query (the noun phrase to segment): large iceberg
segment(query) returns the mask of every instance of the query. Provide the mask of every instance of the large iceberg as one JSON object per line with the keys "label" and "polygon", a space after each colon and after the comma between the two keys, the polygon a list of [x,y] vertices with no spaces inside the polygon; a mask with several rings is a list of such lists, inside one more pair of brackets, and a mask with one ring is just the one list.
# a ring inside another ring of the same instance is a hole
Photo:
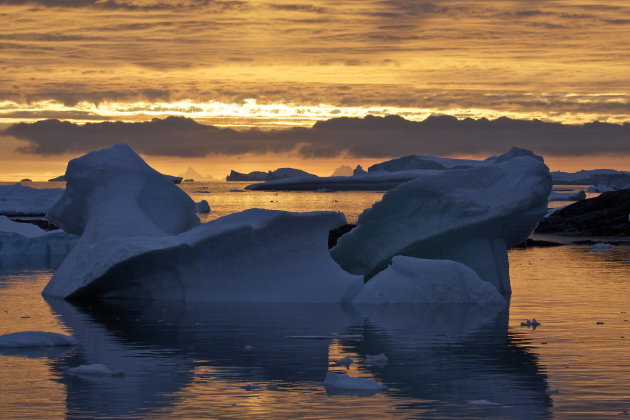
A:
{"label": "large iceberg", "polygon": [[481,279],[490,282],[503,294],[510,294],[507,249],[526,238],[546,212],[547,200],[551,190],[551,180],[548,169],[539,156],[523,153],[521,149],[514,149],[506,154],[493,159],[491,163],[471,169],[457,169],[436,171],[401,185],[385,194],[383,198],[360,216],[357,227],[340,238],[331,253],[336,261],[349,272],[370,278],[385,268],[396,255],[457,261],[471,267]]}
{"label": "large iceberg", "polygon": [[330,212],[299,213],[254,209],[224,217],[202,225],[194,213],[195,203],[183,192],[150,167],[126,145],[119,145],[70,161],[67,172],[67,192],[49,214],[49,218],[67,231],[81,235],[79,241],[44,290],[45,295],[67,298],[97,297],[142,298],[177,300],[281,302],[340,302],[350,300],[363,283],[361,278],[345,272],[333,261],[327,249],[328,232],[346,223],[342,213]]}
{"label": "large iceberg", "polygon": [[42,189],[38,189],[17,184],[11,185],[0,186],[0,215],[11,216],[43,216],[57,202],[65,190],[58,188]]}
{"label": "large iceberg", "polygon": [[279,168],[274,171],[265,172],[259,171],[255,171],[245,174],[232,170],[226,178],[226,181],[269,181],[281,179],[300,177],[318,177],[302,170],[291,168]]}

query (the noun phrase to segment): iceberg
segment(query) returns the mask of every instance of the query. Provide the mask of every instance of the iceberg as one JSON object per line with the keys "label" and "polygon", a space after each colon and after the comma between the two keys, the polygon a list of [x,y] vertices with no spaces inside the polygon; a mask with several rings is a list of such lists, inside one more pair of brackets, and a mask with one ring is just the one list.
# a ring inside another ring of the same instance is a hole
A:
{"label": "iceberg", "polygon": [[42,189],[38,189],[18,184],[10,185],[0,186],[0,215],[11,216],[43,216],[59,199],[65,190],[58,188]]}
{"label": "iceberg", "polygon": [[208,202],[205,200],[201,200],[200,202],[196,203],[196,209],[197,213],[210,213],[211,209]]}
{"label": "iceberg", "polygon": [[115,371],[111,369],[107,366],[99,363],[94,364],[82,365],[75,367],[68,368],[67,372],[74,375],[83,376],[81,375],[90,376],[123,376],[125,372],[119,371]]}
{"label": "iceberg", "polygon": [[371,278],[359,292],[352,303],[359,304],[430,304],[455,303],[459,304],[472,303],[506,303],[505,299],[492,284],[482,280],[472,269],[460,263],[454,261],[421,259],[403,256],[394,256],[391,266]]}
{"label": "iceberg", "polygon": [[55,266],[67,256],[77,241],[77,237],[66,233],[61,230],[46,231],[31,223],[17,223],[4,216],[0,216],[0,264],[5,265],[12,265]]}
{"label": "iceberg", "polygon": [[501,156],[494,156],[482,161],[466,159],[460,159],[413,155],[407,156],[373,165],[369,168],[367,173],[358,165],[352,177],[297,177],[289,179],[279,179],[251,185],[245,188],[253,190],[286,190],[309,191],[324,189],[335,191],[383,191],[390,190],[401,184],[417,178],[449,170],[466,169],[491,165],[517,157],[528,157],[542,161],[542,159],[526,149],[512,148],[509,152]]}
{"label": "iceberg", "polygon": [[292,168],[280,168],[273,171],[266,172],[258,171],[254,171],[247,174],[237,172],[232,170],[230,174],[226,177],[226,181],[269,181],[288,178],[303,177],[308,177],[312,178],[317,176],[301,170]]}
{"label": "iceberg", "polygon": [[324,380],[323,385],[327,393],[333,395],[344,395],[367,396],[373,395],[377,393],[386,391],[388,388],[371,379],[357,377],[353,377],[343,374],[339,374],[332,372],[327,372]]}
{"label": "iceberg", "polygon": [[519,149],[513,149],[506,154],[494,159],[491,163],[471,169],[457,169],[436,171],[403,184],[385,194],[382,199],[360,215],[357,227],[339,238],[336,246],[331,249],[332,257],[348,272],[370,278],[387,267],[395,255],[403,255],[420,258],[453,260],[464,264],[473,269],[481,279],[490,282],[504,295],[511,293],[508,269],[507,249],[527,238],[547,210],[547,198],[551,190],[551,180],[548,169],[539,156],[523,156]]}
{"label": "iceberg", "polygon": [[68,183],[66,193],[48,215],[50,219],[69,232],[81,235],[76,245],[43,291],[44,295],[67,298],[110,297],[115,298],[202,301],[279,302],[319,302],[324,303],[349,301],[362,285],[361,277],[349,274],[341,269],[330,256],[327,245],[329,231],[347,223],[343,214],[334,212],[293,213],[280,211],[253,209],[227,216],[201,225],[194,212],[195,204],[186,194],[151,168],[126,145],[117,145],[112,148],[90,153],[69,163],[67,173]]}
{"label": "iceberg", "polygon": [[549,201],[577,201],[586,199],[586,192],[582,190],[577,192],[551,192],[548,198]]}
{"label": "iceberg", "polygon": [[27,348],[38,347],[61,346],[74,346],[79,344],[78,340],[71,336],[57,333],[38,331],[24,331],[4,335],[0,335],[0,348],[4,349],[9,348]]}

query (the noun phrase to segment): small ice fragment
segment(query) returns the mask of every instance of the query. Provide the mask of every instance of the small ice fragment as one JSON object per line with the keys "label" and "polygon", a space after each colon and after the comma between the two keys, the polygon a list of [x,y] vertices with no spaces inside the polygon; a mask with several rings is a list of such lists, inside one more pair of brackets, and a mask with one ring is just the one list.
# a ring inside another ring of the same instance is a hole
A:
{"label": "small ice fragment", "polygon": [[531,320],[527,319],[525,322],[521,322],[520,325],[522,326],[531,327],[532,323]]}
{"label": "small ice fragment", "polygon": [[531,324],[533,329],[534,327],[534,330],[537,326],[542,325],[534,318],[533,318]]}
{"label": "small ice fragment", "polygon": [[323,384],[328,394],[337,395],[345,395],[368,396],[387,390],[387,387],[378,383],[372,379],[353,377],[343,374],[338,374],[331,372],[327,372]]}
{"label": "small ice fragment", "polygon": [[110,369],[110,368],[103,364],[89,364],[87,365],[82,365],[75,367],[67,369],[67,372],[74,375],[82,375],[105,376],[122,376],[125,374],[121,371],[114,371]]}
{"label": "small ice fragment", "polygon": [[229,190],[229,192],[245,192],[244,190],[238,189],[233,189]]}
{"label": "small ice fragment", "polygon": [[365,363],[368,364],[380,366],[385,366],[388,362],[388,358],[384,353],[380,353],[375,355],[366,354],[365,359]]}
{"label": "small ice fragment", "polygon": [[258,385],[254,385],[250,384],[250,385],[241,386],[242,389],[247,390],[254,390],[259,389],[262,387]]}
{"label": "small ice fragment", "polygon": [[597,320],[596,325],[603,325],[606,323],[602,321],[598,321]]}
{"label": "small ice fragment", "polygon": [[269,384],[264,387],[268,390],[276,390],[278,389],[278,385],[276,384]]}
{"label": "small ice fragment", "polygon": [[498,406],[503,404],[495,402],[494,402],[486,400],[470,400],[466,403],[473,405],[477,405],[494,406]]}
{"label": "small ice fragment", "polygon": [[344,357],[344,358],[334,361],[335,364],[339,366],[345,366],[347,369],[353,362],[353,360],[349,357]]}
{"label": "small ice fragment", "polygon": [[196,203],[196,209],[197,213],[210,213],[211,209],[207,201],[205,200],[201,200],[200,202]]}
{"label": "small ice fragment", "polygon": [[250,345],[246,345],[244,348],[245,351],[250,351],[254,349],[255,347]]}
{"label": "small ice fragment", "polygon": [[559,393],[559,389],[553,389],[548,387],[547,389],[546,387],[545,393],[549,395],[554,394],[555,394]]}
{"label": "small ice fragment", "polygon": [[37,347],[60,346],[71,346],[80,344],[74,337],[57,333],[37,331],[26,331],[9,334],[0,335],[0,348],[24,348]]}
{"label": "small ice fragment", "polygon": [[605,251],[614,248],[614,245],[606,243],[595,243],[589,251],[594,251],[592,252],[599,251]]}

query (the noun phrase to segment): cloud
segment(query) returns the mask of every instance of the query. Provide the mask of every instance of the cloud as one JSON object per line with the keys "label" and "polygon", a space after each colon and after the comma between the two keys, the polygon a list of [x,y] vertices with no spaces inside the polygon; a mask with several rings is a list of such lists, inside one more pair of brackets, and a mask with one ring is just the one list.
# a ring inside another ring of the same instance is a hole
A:
{"label": "cloud", "polygon": [[0,0],[0,5],[10,5],[15,6],[22,5],[26,5],[51,8],[95,8],[109,10],[148,11],[177,10],[184,8],[195,8],[205,6],[212,4],[218,4],[227,8],[231,8],[245,4],[247,2],[241,1],[192,0],[175,0],[171,1],[155,0],[56,0],[52,1],[48,0]]}
{"label": "cloud", "polygon": [[612,124],[595,122],[581,125],[566,125],[535,120],[516,120],[503,117],[495,120],[479,119],[458,119],[448,116],[434,116],[420,122],[412,122],[394,114],[386,117],[336,118],[319,122],[310,128],[297,128],[267,131],[255,129],[241,131],[200,124],[192,119],[177,117],[132,123],[122,122],[104,122],[81,125],[53,120],[13,124],[0,133],[27,142],[19,151],[42,155],[54,155],[68,153],[84,153],[122,142],[129,143],[136,151],[149,155],[187,157],[295,152],[304,157],[334,157],[344,154],[358,157],[381,158],[411,154],[448,155],[501,153],[513,146],[524,147],[548,156],[581,156],[597,154],[630,154],[630,124]]}

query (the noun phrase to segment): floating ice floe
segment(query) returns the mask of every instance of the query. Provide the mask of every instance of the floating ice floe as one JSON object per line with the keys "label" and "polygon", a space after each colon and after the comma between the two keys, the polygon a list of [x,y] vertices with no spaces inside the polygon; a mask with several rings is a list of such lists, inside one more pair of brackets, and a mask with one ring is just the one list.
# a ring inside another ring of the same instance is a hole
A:
{"label": "floating ice floe", "polygon": [[2,335],[0,337],[0,348],[27,348],[38,347],[61,346],[74,346],[79,344],[78,340],[71,336],[57,333],[38,331],[25,331]]}
{"label": "floating ice floe", "polygon": [[505,299],[491,283],[482,280],[471,268],[455,261],[422,259],[403,256],[394,256],[391,266],[371,278],[359,292],[353,302],[359,304],[388,304],[459,303],[506,303]]}
{"label": "floating ice floe", "polygon": [[576,201],[583,200],[587,197],[585,191],[581,190],[576,192],[551,192],[548,198],[548,201]]}
{"label": "floating ice floe", "polygon": [[384,366],[388,363],[389,359],[384,353],[380,353],[375,355],[366,354],[365,357],[365,363],[367,364],[379,366]]}
{"label": "floating ice floe", "polygon": [[349,301],[362,285],[362,278],[344,272],[331,258],[327,248],[328,232],[346,223],[344,214],[333,212],[294,213],[279,211],[252,209],[200,225],[194,212],[195,204],[186,194],[150,167],[126,145],[117,145],[73,160],[68,164],[66,193],[49,214],[49,219],[69,232],[81,235],[77,245],[62,264],[44,290],[45,295],[65,298],[104,297],[198,301],[281,302],[306,302],[335,303]]}
{"label": "floating ice floe", "polygon": [[388,388],[371,379],[365,378],[353,377],[343,374],[338,374],[331,372],[327,372],[323,384],[328,394],[335,395],[346,395],[367,396],[386,391]]}
{"label": "floating ice floe", "polygon": [[548,169],[537,155],[523,153],[520,149],[514,149],[506,154],[493,159],[493,163],[470,169],[441,170],[407,182],[390,191],[359,217],[357,227],[341,237],[331,252],[335,260],[348,272],[370,278],[387,267],[394,256],[404,255],[422,258],[453,260],[464,264],[473,269],[481,279],[490,282],[503,294],[510,294],[507,249],[528,237],[547,209],[547,198],[551,190],[551,180]]}
{"label": "floating ice floe", "polygon": [[596,243],[588,250],[594,252],[601,251],[606,251],[614,248],[614,245],[606,243]]}
{"label": "floating ice floe", "polygon": [[10,185],[0,186],[0,215],[13,216],[43,216],[58,200],[65,191],[59,188],[39,189],[16,184]]}
{"label": "floating ice floe", "polygon": [[0,216],[0,263],[25,262],[29,262],[35,264],[39,262],[43,263],[47,262],[61,261],[71,250],[77,241],[77,237],[66,233],[60,230],[46,231],[31,223],[21,223],[12,221],[5,216]]}
{"label": "floating ice floe", "polygon": [[503,405],[503,404],[486,400],[470,400],[466,402],[471,405],[490,406],[498,406]]}
{"label": "floating ice floe", "polygon": [[68,368],[67,372],[74,375],[97,376],[123,376],[124,372],[120,371],[116,371],[111,369],[105,365],[96,363],[97,364],[80,365],[76,367]]}

